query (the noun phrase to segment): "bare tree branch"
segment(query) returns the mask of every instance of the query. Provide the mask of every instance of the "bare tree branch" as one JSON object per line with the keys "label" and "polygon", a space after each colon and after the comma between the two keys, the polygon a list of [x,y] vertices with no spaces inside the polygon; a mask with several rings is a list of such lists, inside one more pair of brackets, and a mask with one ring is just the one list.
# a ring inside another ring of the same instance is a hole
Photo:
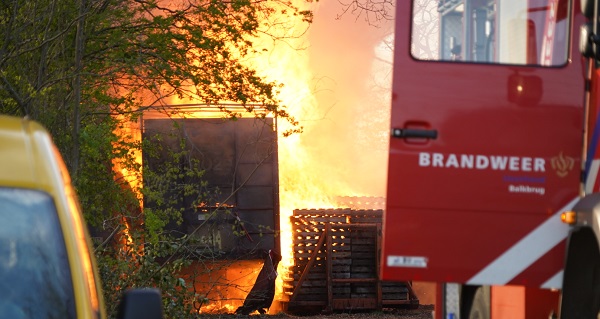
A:
{"label": "bare tree branch", "polygon": [[341,19],[344,15],[349,14],[354,15],[357,19],[362,18],[371,25],[377,26],[383,22],[381,21],[394,20],[394,0],[337,0],[342,6],[342,12],[338,15],[338,19]]}

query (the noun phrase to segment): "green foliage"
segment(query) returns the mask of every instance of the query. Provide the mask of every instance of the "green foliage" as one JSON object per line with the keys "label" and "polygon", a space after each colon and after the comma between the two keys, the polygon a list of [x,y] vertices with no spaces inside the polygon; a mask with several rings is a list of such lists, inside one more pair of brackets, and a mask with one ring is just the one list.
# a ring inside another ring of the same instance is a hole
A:
{"label": "green foliage", "polygon": [[206,189],[207,183],[202,179],[204,172],[200,167],[198,160],[191,157],[188,149],[185,145],[185,139],[179,139],[179,148],[165,150],[161,144],[153,142],[161,139],[160,135],[144,141],[144,149],[153,150],[145,153],[145,163],[159,161],[160,165],[151,168],[148,164],[144,165],[144,186],[141,190],[145,200],[145,225],[148,232],[147,241],[153,244],[157,243],[162,230],[169,222],[180,223],[183,212],[187,209],[195,210],[207,197]]}
{"label": "green foliage", "polygon": [[132,245],[117,250],[112,246],[104,246],[96,252],[99,264],[99,271],[103,280],[106,301],[108,312],[114,315],[119,302],[119,298],[126,288],[135,287],[145,287],[152,286],[160,289],[163,296],[163,307],[165,318],[189,318],[193,310],[194,293],[190,293],[188,284],[179,274],[184,266],[189,266],[191,260],[183,258],[178,258],[167,263],[163,263],[169,255],[175,253],[176,247],[180,246],[182,240],[172,240],[168,243],[164,242],[153,244],[146,243],[141,253]]}
{"label": "green foliage", "polygon": [[[235,119],[241,111],[227,108],[231,103],[243,106],[242,111],[262,118],[269,112],[296,125],[276,96],[282,84],[267,81],[243,61],[258,53],[254,46],[257,36],[270,35],[275,42],[291,36],[271,33],[276,26],[310,22],[312,15],[285,1],[217,0],[193,0],[165,6],[165,1],[143,0],[130,1],[82,0],[76,2],[63,0],[5,0],[0,4],[0,113],[30,117],[44,124],[52,134],[70,170],[87,220],[98,238],[97,255],[105,286],[107,304],[114,308],[122,290],[133,286],[155,286],[161,288],[165,297],[165,307],[168,318],[184,317],[190,312],[190,300],[201,298],[188,290],[189,283],[175,274],[189,262],[190,255],[182,252],[194,240],[188,237],[176,238],[166,235],[164,226],[181,221],[182,207],[195,207],[209,195],[202,181],[202,172],[183,148],[172,150],[164,165],[154,169],[144,167],[136,158],[143,147],[146,156],[156,156],[165,152],[124,133],[128,124],[137,122],[144,111],[151,109],[171,115],[171,110],[161,108],[171,96],[213,106]],[[140,207],[140,193],[147,198],[148,207]],[[181,207],[180,198],[193,199]],[[140,189],[142,170],[144,174],[144,187]]]}

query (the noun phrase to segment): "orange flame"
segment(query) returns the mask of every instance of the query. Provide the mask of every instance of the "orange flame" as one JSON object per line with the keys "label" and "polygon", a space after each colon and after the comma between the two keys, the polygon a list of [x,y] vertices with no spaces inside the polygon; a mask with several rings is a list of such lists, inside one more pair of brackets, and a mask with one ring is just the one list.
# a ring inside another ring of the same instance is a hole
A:
{"label": "orange flame", "polygon": [[[279,138],[280,221],[282,260],[279,265],[276,300],[286,300],[282,287],[287,268],[293,264],[290,216],[294,209],[325,208],[334,208],[339,206],[336,198],[340,196],[365,196],[383,197],[385,193],[387,161],[387,140],[389,133],[389,115],[391,72],[391,52],[389,40],[393,36],[391,20],[377,29],[350,17],[337,19],[340,9],[337,2],[324,2],[312,3],[305,0],[292,0],[293,4],[302,10],[312,9],[317,17],[308,31],[305,25],[295,25],[287,29],[276,30],[285,41],[275,41],[269,36],[264,36],[253,45],[259,54],[247,62],[268,80],[283,83],[279,98],[292,116],[299,120],[305,133]],[[182,100],[174,96],[162,103],[183,107],[195,105],[196,101]],[[232,311],[233,307],[227,303],[204,306],[203,310],[210,311],[228,309]],[[222,117],[220,112],[196,114],[187,112],[185,116]],[[291,128],[285,121],[278,121],[279,132],[284,132]],[[143,117],[151,118],[159,115],[146,113]],[[256,265],[255,274],[260,270],[260,265]]]}
{"label": "orange flame", "polygon": [[[352,196],[383,197],[385,193],[391,74],[391,47],[388,42],[393,35],[391,21],[377,28],[361,23],[350,16],[343,19],[337,19],[340,9],[336,2],[321,2],[312,4],[298,0],[293,3],[301,8],[312,9],[315,14],[315,19],[309,30],[289,45],[281,45],[272,50],[269,56],[255,61],[258,70],[268,78],[285,84],[279,96],[291,115],[298,119],[305,132],[279,139],[280,222],[282,259],[280,263],[276,299],[286,301],[287,297],[283,293],[283,279],[289,266],[293,265],[291,227],[290,217],[294,209],[331,208],[339,207],[338,197]],[[280,127],[280,132],[287,131],[284,122]]]}

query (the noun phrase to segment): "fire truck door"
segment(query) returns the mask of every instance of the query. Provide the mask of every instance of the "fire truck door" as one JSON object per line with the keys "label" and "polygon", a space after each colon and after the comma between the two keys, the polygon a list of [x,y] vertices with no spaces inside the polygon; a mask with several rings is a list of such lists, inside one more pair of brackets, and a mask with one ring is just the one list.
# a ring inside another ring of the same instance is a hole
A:
{"label": "fire truck door", "polygon": [[578,1],[556,0],[445,0],[397,1],[394,71],[387,204],[385,215],[382,276],[387,280],[411,280],[453,282],[475,284],[513,284],[549,287],[559,287],[568,227],[562,225],[557,215],[578,196],[580,178],[584,80],[580,54],[568,43],[578,34],[571,34],[572,20],[577,25],[583,22],[582,16],[571,17],[572,12],[578,12]]}

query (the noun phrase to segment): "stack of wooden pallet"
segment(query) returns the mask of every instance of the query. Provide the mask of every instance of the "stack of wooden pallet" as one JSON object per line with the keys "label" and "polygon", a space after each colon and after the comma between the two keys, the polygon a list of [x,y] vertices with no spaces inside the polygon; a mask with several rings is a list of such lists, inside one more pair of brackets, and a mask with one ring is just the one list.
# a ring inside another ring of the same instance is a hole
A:
{"label": "stack of wooden pallet", "polygon": [[291,312],[303,312],[308,309],[326,311],[340,310],[379,309],[390,307],[408,306],[413,307],[418,306],[418,301],[408,282],[384,282],[379,279],[379,260],[381,245],[381,234],[382,210],[340,209],[313,209],[309,210],[295,210],[291,218],[293,237],[293,250],[294,264],[289,269],[285,280],[284,291],[289,297],[286,308]]}

